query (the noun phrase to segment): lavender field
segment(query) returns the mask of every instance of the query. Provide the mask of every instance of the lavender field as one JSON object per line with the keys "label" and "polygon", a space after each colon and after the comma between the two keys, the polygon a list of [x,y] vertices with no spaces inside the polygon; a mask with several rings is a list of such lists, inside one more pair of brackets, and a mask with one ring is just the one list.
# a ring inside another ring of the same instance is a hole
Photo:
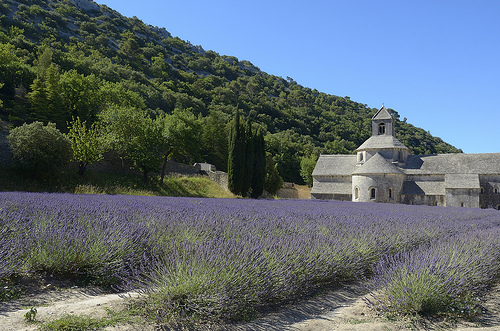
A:
{"label": "lavender field", "polygon": [[[174,320],[248,320],[265,307],[282,304],[310,296],[320,290],[343,282],[362,281],[373,291],[366,301],[373,308],[389,314],[441,313],[472,317],[480,310],[480,298],[498,278],[500,267],[500,213],[495,210],[300,200],[282,200],[214,199],[26,193],[0,193],[0,279],[4,282],[24,273],[37,273],[72,278],[84,278],[96,283],[116,286],[123,289],[141,289],[144,293],[137,305],[158,322]],[[0,287],[0,298],[7,298],[1,291],[9,291],[6,287]]]}

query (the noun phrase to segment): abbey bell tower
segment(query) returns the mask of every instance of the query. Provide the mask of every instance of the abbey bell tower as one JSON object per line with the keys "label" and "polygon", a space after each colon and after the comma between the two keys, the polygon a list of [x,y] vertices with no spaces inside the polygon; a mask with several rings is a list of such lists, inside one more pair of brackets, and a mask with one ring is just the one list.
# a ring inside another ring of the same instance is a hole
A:
{"label": "abbey bell tower", "polygon": [[383,105],[376,114],[372,118],[372,136],[383,135],[387,135],[394,136],[394,121],[392,117]]}

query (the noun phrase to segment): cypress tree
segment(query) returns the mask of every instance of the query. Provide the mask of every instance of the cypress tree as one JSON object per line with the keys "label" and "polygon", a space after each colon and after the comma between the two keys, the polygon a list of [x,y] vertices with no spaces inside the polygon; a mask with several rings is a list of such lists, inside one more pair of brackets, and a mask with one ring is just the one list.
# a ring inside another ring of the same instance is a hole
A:
{"label": "cypress tree", "polygon": [[245,131],[245,153],[244,172],[242,192],[243,197],[247,194],[252,186],[252,181],[254,165],[254,135],[252,131],[252,126],[250,120],[251,119],[247,119],[246,123],[242,129]]}
{"label": "cypress tree", "polygon": [[236,109],[230,129],[229,139],[228,162],[228,187],[231,192],[238,195],[243,193],[245,169],[245,133],[240,123],[239,109]]}
{"label": "cypress tree", "polygon": [[264,185],[266,176],[266,160],[265,147],[264,136],[260,128],[253,138],[253,146],[254,150],[253,157],[253,171],[251,187],[252,187],[251,198],[257,198],[262,195],[264,189]]}

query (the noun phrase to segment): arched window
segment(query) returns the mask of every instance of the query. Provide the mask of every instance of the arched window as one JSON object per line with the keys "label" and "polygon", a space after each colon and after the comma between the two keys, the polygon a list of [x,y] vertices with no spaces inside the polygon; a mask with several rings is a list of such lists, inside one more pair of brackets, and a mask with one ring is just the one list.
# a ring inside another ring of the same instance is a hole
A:
{"label": "arched window", "polygon": [[376,190],[375,188],[371,188],[370,191],[370,199],[375,199],[376,197]]}
{"label": "arched window", "polygon": [[496,195],[499,191],[498,192],[498,187],[496,187],[494,188],[494,192]]}
{"label": "arched window", "polygon": [[386,129],[385,127],[385,123],[380,123],[379,126],[379,134],[385,134]]}
{"label": "arched window", "polygon": [[359,190],[356,186],[355,191],[355,199],[359,199]]}

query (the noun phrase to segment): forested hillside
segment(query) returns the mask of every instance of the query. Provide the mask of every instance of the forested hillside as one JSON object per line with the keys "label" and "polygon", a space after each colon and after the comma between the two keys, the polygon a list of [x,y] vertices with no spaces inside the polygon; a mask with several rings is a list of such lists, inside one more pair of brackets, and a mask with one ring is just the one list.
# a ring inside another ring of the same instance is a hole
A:
{"label": "forested hillside", "polygon": [[[300,85],[291,78],[277,77],[263,72],[247,61],[209,51],[172,36],[166,29],[145,25],[138,17],[126,18],[108,7],[84,0],[0,0],[0,117],[16,126],[32,121],[53,122],[63,132],[68,132],[68,122],[77,117],[89,124],[97,120],[105,109],[123,107],[145,111],[153,118],[167,114],[180,133],[171,145],[176,149],[175,158],[182,162],[210,162],[221,170],[227,169],[228,125],[236,109],[265,132],[266,150],[273,158],[284,181],[301,182],[300,167],[314,161],[320,153],[351,153],[370,136],[371,128],[370,119],[376,109],[343,97],[326,94]],[[396,110],[390,110],[395,118],[397,137],[416,154],[462,152],[424,130],[400,120]]]}

